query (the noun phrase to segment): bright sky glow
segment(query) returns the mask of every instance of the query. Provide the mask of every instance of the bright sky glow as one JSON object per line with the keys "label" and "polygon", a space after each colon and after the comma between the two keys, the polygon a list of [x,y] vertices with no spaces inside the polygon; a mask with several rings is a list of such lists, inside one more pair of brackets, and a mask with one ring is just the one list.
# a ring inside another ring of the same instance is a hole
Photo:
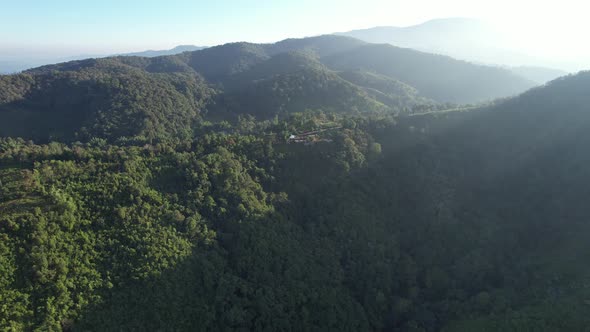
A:
{"label": "bright sky glow", "polygon": [[578,59],[590,56],[590,45],[587,41],[587,35],[590,31],[590,22],[587,18],[590,8],[586,1],[576,0],[547,1],[541,0],[444,0],[270,0],[160,0],[0,0],[0,55],[15,54],[30,48],[50,55],[99,54],[170,48],[180,44],[213,45],[234,41],[271,42],[290,37],[301,37],[376,26],[404,26],[416,24],[435,18],[452,17],[470,17],[479,18],[501,25],[503,29],[509,31],[513,41],[519,48],[545,54],[549,57]]}

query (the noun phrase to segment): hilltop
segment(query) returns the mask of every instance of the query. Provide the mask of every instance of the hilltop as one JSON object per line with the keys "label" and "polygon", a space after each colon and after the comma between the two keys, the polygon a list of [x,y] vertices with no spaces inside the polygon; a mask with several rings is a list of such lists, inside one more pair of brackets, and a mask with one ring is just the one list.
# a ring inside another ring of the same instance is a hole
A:
{"label": "hilltop", "polygon": [[0,136],[15,135],[42,140],[61,138],[69,140],[85,140],[96,137],[113,141],[122,136],[153,139],[157,137],[174,137],[190,135],[190,127],[202,120],[204,114],[231,119],[248,114],[264,118],[312,109],[324,109],[342,113],[401,112],[411,113],[413,109],[443,109],[447,103],[475,103],[516,94],[535,85],[531,82],[514,75],[505,69],[476,65],[446,57],[383,45],[369,44],[349,37],[322,36],[302,39],[290,39],[273,44],[234,43],[175,55],[151,57],[124,56],[74,61],[35,68],[20,74],[0,77],[0,100]]}

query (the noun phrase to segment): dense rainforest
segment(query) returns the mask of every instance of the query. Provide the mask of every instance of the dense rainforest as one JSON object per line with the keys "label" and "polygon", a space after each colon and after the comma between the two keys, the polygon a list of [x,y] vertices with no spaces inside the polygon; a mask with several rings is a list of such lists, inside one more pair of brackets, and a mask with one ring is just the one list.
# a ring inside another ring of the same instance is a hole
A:
{"label": "dense rainforest", "polygon": [[[239,43],[157,58],[123,57],[84,60],[34,69],[17,75],[0,77],[0,329],[16,331],[449,331],[589,331],[590,270],[585,263],[590,253],[588,216],[590,72],[566,77],[516,96],[477,105],[462,104],[522,92],[528,85],[496,84],[506,91],[492,93],[477,76],[511,79],[505,72],[434,55],[417,65],[427,54],[340,37],[317,37],[266,45]],[[428,70],[412,78],[402,71],[412,64],[386,65],[385,60],[401,63],[406,52],[416,67],[452,65],[448,72],[466,70],[454,81],[437,78],[427,85]],[[463,91],[461,84],[490,93],[483,98],[473,90]],[[455,99],[461,90],[474,98]]]}

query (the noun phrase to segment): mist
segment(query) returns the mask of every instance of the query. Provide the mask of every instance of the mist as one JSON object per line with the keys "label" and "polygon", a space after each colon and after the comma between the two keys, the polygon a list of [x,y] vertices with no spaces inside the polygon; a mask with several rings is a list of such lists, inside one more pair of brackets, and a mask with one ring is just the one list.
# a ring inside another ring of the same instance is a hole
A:
{"label": "mist", "polygon": [[[514,31],[505,26],[492,23],[482,19],[470,18],[447,18],[445,19],[433,19],[417,25],[401,27],[379,27],[350,31],[337,34],[350,36],[374,43],[388,43],[396,46],[417,49],[425,52],[441,54],[476,63],[506,66],[522,66],[547,67],[570,72],[576,72],[590,67],[590,58],[586,54],[585,46],[581,45],[577,48],[573,46],[561,49],[547,49],[547,45],[552,45],[550,40],[541,38],[541,32]],[[542,40],[541,45],[532,42]]]}

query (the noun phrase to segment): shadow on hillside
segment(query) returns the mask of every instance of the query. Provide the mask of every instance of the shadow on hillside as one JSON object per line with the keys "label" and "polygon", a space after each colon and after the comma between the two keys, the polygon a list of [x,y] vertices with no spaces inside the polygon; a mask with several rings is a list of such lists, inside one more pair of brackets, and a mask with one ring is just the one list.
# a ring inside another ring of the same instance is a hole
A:
{"label": "shadow on hillside", "polygon": [[219,293],[235,291],[227,289],[219,289],[227,286],[224,268],[216,265],[220,260],[212,250],[196,250],[193,256],[179,263],[172,269],[165,271],[158,275],[140,281],[126,280],[118,287],[102,292],[102,301],[86,308],[77,322],[70,326],[64,326],[64,330],[81,331],[171,331],[205,331],[216,330],[214,324],[217,314],[214,304]]}
{"label": "shadow on hillside", "polygon": [[21,100],[0,104],[0,137],[19,137],[33,140],[38,143],[45,143],[54,140],[71,140],[73,132],[79,130],[87,116],[82,110],[82,104],[65,105],[61,105],[45,95],[41,95],[41,92],[28,92]]}
{"label": "shadow on hillside", "polygon": [[[440,198],[451,207],[448,217],[458,222],[447,224],[469,250],[447,258],[455,263],[468,260],[472,253],[485,268],[489,262],[497,271],[467,271],[493,277],[486,286],[465,287],[465,305],[470,305],[469,296],[480,295],[481,288],[491,292],[494,286],[509,294],[505,300],[543,301],[548,295],[543,293],[527,298],[530,290],[544,286],[547,267],[537,267],[543,262],[538,258],[565,247],[571,235],[585,229],[582,218],[590,214],[585,199],[590,193],[585,185],[590,174],[586,166],[590,161],[590,154],[584,151],[590,140],[581,125],[565,133],[561,129],[574,125],[568,120],[549,135],[539,124],[526,125],[524,133],[518,124],[495,118],[489,113],[472,113],[467,117],[453,120],[435,129],[427,122],[399,123],[408,128],[407,137],[381,137],[387,155],[379,163],[379,167],[352,174],[352,182],[364,182],[367,176],[377,176],[374,187],[361,190],[372,202],[388,203],[396,184],[406,184],[413,189],[441,191],[449,184],[456,193],[420,197],[425,202],[413,201],[404,196],[419,195],[405,188],[397,189],[401,203],[408,203],[405,215],[388,206],[392,221],[406,216],[411,227],[422,221],[437,221]],[[358,322],[366,319],[358,301],[344,293],[340,248],[314,241],[316,229],[299,225],[292,221],[271,223],[267,220],[244,228],[231,240],[224,239],[222,250],[196,248],[193,255],[169,270],[143,281],[125,281],[119,286],[104,292],[103,301],[86,309],[71,330],[192,330],[290,330],[295,322],[312,329],[320,326],[347,327],[351,330],[365,330],[369,327]],[[438,246],[452,249],[460,245],[447,239],[418,237],[402,239],[422,249],[438,250]],[[303,177],[311,183],[290,183],[303,193],[308,192],[304,185],[321,186],[319,176]],[[445,324],[432,306],[425,320],[431,327]],[[375,225],[359,219],[359,229],[346,228],[345,238]],[[322,227],[334,227],[323,231],[333,235],[344,226],[323,223]],[[432,215],[411,219],[413,212],[424,213],[424,207],[432,208]],[[581,261],[582,255],[567,250],[573,263]],[[380,192],[378,187],[391,180],[395,185]],[[429,262],[420,260],[419,252],[415,255],[419,269]],[[326,215],[305,222],[317,222],[335,211],[326,211]],[[432,179],[452,179],[432,186]],[[395,173],[391,178],[375,171]],[[471,275],[461,276],[467,280],[478,280]],[[445,234],[435,229],[434,236]],[[314,172],[311,167],[300,172]]]}

